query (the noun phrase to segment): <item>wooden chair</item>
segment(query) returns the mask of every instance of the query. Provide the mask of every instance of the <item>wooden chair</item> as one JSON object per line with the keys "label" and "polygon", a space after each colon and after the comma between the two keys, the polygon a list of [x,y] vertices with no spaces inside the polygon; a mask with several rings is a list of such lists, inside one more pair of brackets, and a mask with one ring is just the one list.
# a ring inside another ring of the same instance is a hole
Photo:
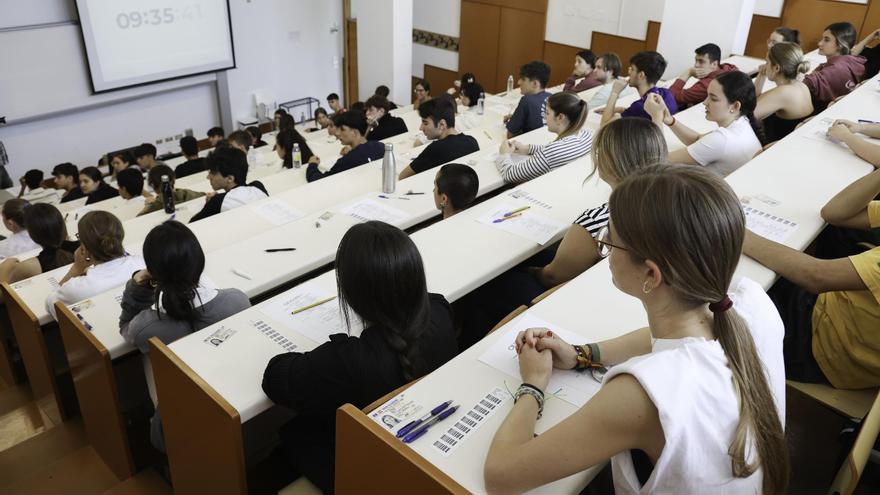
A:
{"label": "wooden chair", "polygon": [[856,488],[869,458],[874,445],[880,432],[880,393],[874,390],[874,399],[867,415],[861,424],[861,428],[852,449],[845,459],[832,484],[828,494],[836,495],[851,495]]}
{"label": "wooden chair", "polygon": [[61,334],[67,354],[71,374],[80,406],[80,411],[90,443],[96,452],[119,479],[126,479],[133,475],[136,471],[118,393],[118,388],[109,352],[85,327],[69,308],[61,302],[56,302],[55,307]]}
{"label": "wooden chair", "polygon": [[491,329],[489,333],[493,332],[498,329],[502,327],[514,319],[528,309],[528,306],[522,305],[515,309],[509,314],[500,321]]}
{"label": "wooden chair", "polygon": [[546,298],[565,285],[565,283],[561,283],[547,290],[533,299],[529,304],[529,306],[533,306],[537,304]]}
{"label": "wooden chair", "polygon": [[860,420],[866,416],[873,404],[879,389],[850,390],[838,389],[827,385],[797,382],[789,380],[787,386],[797,390],[838,413],[849,418]]}
{"label": "wooden chair", "polygon": [[35,315],[23,302],[14,289],[8,283],[1,283],[0,287],[21,355],[35,401],[53,422],[59,424],[70,415],[71,411],[66,411],[62,402],[56,377],[42,329]]}
{"label": "wooden chair", "polygon": [[248,491],[242,434],[242,427],[239,413],[211,387],[157,338],[151,338],[150,343],[150,358],[157,390],[159,407],[165,435],[166,447],[175,494],[201,494],[205,493],[244,494]]}
{"label": "wooden chair", "polygon": [[[0,377],[6,384],[13,385],[19,382],[16,375],[13,361],[13,353],[7,342],[6,333],[5,329],[0,328]],[[5,315],[0,315],[0,318],[6,319]]]}

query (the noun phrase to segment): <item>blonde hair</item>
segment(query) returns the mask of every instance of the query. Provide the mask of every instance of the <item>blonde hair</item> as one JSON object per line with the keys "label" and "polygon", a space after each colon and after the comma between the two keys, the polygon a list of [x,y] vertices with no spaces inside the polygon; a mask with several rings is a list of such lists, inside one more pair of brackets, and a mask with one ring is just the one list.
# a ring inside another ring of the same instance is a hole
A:
{"label": "blonde hair", "polygon": [[810,66],[810,62],[804,59],[804,55],[800,46],[794,43],[788,42],[775,43],[769,50],[768,55],[768,61],[773,65],[779,66],[781,75],[788,80],[796,80],[799,74],[806,74],[809,70]]}
{"label": "blonde hair", "polygon": [[617,181],[621,181],[633,172],[647,166],[659,163],[664,163],[667,159],[668,151],[666,141],[660,128],[647,119],[635,118],[622,118],[611,122],[601,128],[595,136],[591,152],[592,160],[594,168],[587,178],[591,177],[598,171],[602,176],[613,178]]}
{"label": "blonde hair", "polygon": [[[611,222],[630,256],[639,261],[650,259],[658,265],[666,283],[683,303],[698,307],[724,300],[740,257],[745,231],[744,215],[736,195],[723,179],[701,167],[678,165],[657,165],[632,174],[616,187],[610,199]],[[785,493],[789,473],[788,454],[783,429],[764,369],[746,322],[734,309],[714,313],[713,332],[724,352],[733,378],[733,386],[739,398],[739,421],[729,451],[733,476],[747,478],[760,467],[763,471],[763,494]],[[747,453],[753,451],[757,454],[757,463],[748,463]],[[650,208],[634,208],[645,203]],[[753,438],[754,448],[749,445]]]}

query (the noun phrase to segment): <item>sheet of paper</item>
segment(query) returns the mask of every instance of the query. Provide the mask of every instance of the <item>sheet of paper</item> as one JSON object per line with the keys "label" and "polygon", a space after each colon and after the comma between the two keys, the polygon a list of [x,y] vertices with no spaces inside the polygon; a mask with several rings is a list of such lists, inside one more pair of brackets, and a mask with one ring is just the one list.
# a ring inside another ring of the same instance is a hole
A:
{"label": "sheet of paper", "polygon": [[746,217],[746,227],[754,233],[761,236],[779,243],[783,243],[797,227],[797,223],[766,212],[748,205],[743,205],[743,209]]}
{"label": "sheet of paper", "polygon": [[359,201],[349,206],[342,210],[343,213],[362,221],[378,220],[393,225],[397,225],[408,217],[407,213],[378,200],[368,198],[364,198]]}
{"label": "sheet of paper", "polygon": [[[295,311],[335,295],[312,282],[307,282],[263,304],[260,309],[265,315],[282,324],[287,328],[320,343],[327,341],[330,335],[348,332],[336,298],[296,314],[291,314]],[[363,328],[358,318],[353,318],[351,335],[360,335]]]}
{"label": "sheet of paper", "polygon": [[253,210],[259,215],[274,225],[279,226],[294,221],[303,217],[304,213],[292,207],[281,201],[274,200],[261,204]]}
{"label": "sheet of paper", "polygon": [[557,234],[567,228],[567,224],[558,221],[540,213],[537,208],[533,207],[523,211],[521,215],[502,220],[506,214],[527,205],[503,203],[477,219],[478,222],[494,227],[531,240],[541,245],[545,245]]}
{"label": "sheet of paper", "polygon": [[[584,338],[564,329],[530,315],[526,314],[504,329],[498,340],[480,357],[480,361],[512,377],[512,383],[516,383],[521,378],[515,344],[515,340],[519,332],[531,328],[541,327],[549,328],[561,338],[567,342],[574,344],[583,343]],[[586,403],[599,389],[601,385],[593,378],[591,373],[571,370],[558,370],[554,369],[548,386],[545,395],[559,398],[579,407]]]}
{"label": "sheet of paper", "polygon": [[835,120],[829,117],[819,118],[818,117],[805,124],[807,128],[803,134],[801,134],[802,137],[823,142],[838,143],[838,142],[827,135],[827,131]]}

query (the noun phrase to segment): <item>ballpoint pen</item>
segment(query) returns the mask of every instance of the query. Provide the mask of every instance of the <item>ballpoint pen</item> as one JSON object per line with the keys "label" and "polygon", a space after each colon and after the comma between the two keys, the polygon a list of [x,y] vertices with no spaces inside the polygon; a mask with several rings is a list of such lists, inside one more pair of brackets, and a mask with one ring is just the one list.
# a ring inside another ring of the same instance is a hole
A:
{"label": "ballpoint pen", "polygon": [[399,430],[396,435],[399,439],[405,436],[415,428],[424,422],[439,414],[449,406],[453,402],[450,400],[444,402],[430,411],[429,413],[420,418],[410,422]]}

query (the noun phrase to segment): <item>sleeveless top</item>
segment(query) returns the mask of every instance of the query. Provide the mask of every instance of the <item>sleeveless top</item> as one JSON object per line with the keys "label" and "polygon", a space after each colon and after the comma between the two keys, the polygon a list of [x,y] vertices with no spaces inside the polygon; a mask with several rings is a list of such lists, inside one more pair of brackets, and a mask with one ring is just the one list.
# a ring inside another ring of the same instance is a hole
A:
{"label": "sleeveless top", "polygon": [[36,257],[40,265],[42,273],[45,273],[61,266],[56,261],[56,255],[58,250],[63,250],[73,254],[79,246],[79,241],[62,241],[60,248],[44,248]]}
{"label": "sleeveless top", "polygon": [[795,130],[796,126],[802,122],[803,118],[790,120],[781,118],[774,113],[763,119],[762,124],[765,137],[767,143],[775,142],[785,137],[793,131]]}
{"label": "sleeveless top", "polygon": [[[692,337],[676,340],[657,339],[650,354],[633,358],[612,368],[606,375],[605,382],[620,374],[629,374],[636,378],[656,406],[665,437],[665,445],[647,481],[643,484],[639,482],[631,451],[620,452],[611,459],[616,494],[674,494],[679,493],[750,494],[761,493],[764,472],[759,468],[748,478],[735,478],[732,473],[732,459],[728,453],[739,419],[739,401],[734,389],[727,359],[718,341]],[[730,296],[734,303],[733,309],[746,321],[764,369],[780,420],[784,426],[785,409],[785,381],[782,346],[785,327],[775,307],[760,285],[748,279],[742,279],[732,285]]]}

